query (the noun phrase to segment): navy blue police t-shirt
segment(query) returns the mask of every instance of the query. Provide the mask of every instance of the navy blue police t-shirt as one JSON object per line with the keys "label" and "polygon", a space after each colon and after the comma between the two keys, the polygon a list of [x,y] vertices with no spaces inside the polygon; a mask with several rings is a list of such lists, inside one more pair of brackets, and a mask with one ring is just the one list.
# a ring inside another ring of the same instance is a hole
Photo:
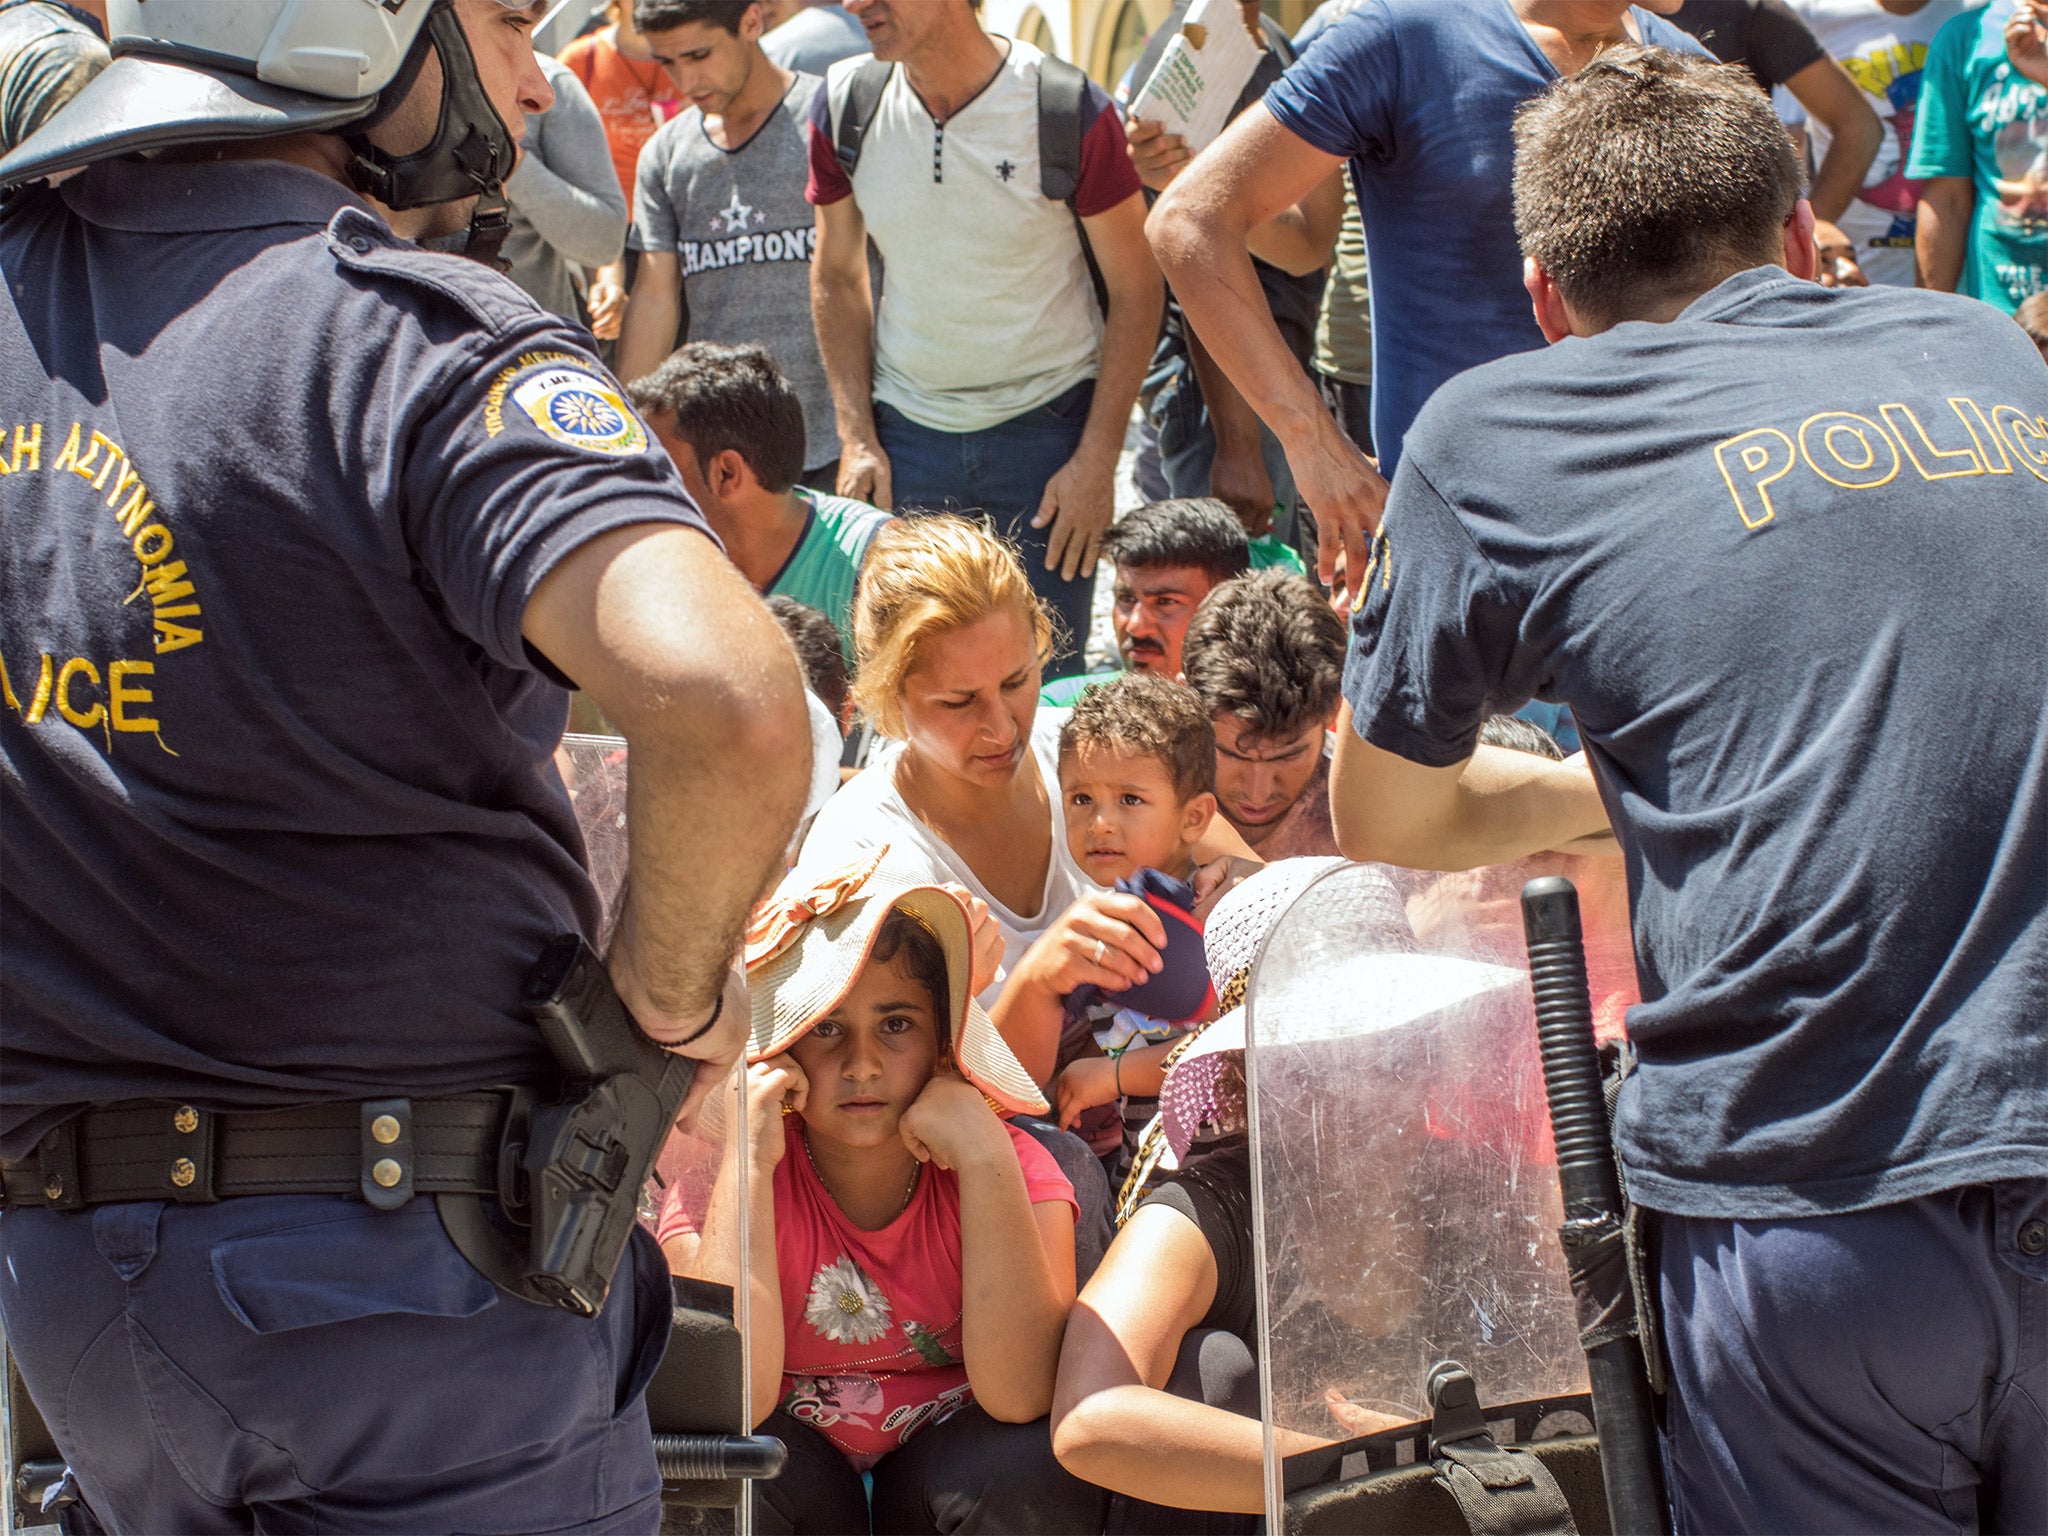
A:
{"label": "navy blue police t-shirt", "polygon": [[258,161],[199,164],[106,163],[0,211],[0,695],[0,812],[6,824],[0,970],[0,1155],[21,1156],[47,1126],[86,1102],[171,1097],[223,1109],[535,1081],[548,1058],[518,1007],[520,978],[553,935],[597,921],[578,828],[551,755],[566,720],[566,691],[542,675],[520,636],[526,600],[561,556],[603,530],[656,520],[702,527],[672,467],[571,328],[481,266],[409,247],[342,186],[306,169]]}
{"label": "navy blue police t-shirt", "polygon": [[1667,324],[1634,323],[1476,369],[1441,389],[1411,431],[1354,631],[1344,688],[1362,738],[1413,761],[1444,767],[1471,754],[1481,721],[1535,696],[1572,707],[1626,858],[1643,1001],[1628,1019],[1641,1064],[1621,1093],[1616,1132],[1636,1199],[1684,1215],[1766,1218],[1855,1209],[1991,1179],[2048,1175],[2048,375],[2027,336],[1994,309],[1954,296],[1884,288],[1829,291],[1766,267],[1733,276]]}
{"label": "navy blue police t-shirt", "polygon": [[[1368,0],[1318,34],[1263,100],[1279,124],[1324,153],[1347,158],[1363,218],[1371,276],[1373,340],[1373,436],[1388,474],[1397,466],[1407,428],[1436,387],[1463,369],[1543,343],[1525,290],[1512,210],[1512,120],[1518,107],[1557,81],[1557,71],[1505,0]],[[1699,55],[1705,51],[1685,33],[1636,6],[1629,12],[1643,41]]]}

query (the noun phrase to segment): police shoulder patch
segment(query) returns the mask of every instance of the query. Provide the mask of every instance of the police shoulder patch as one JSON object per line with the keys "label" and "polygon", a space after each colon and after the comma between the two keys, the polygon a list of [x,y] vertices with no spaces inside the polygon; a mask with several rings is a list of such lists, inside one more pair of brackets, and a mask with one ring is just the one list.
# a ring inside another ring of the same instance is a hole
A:
{"label": "police shoulder patch", "polygon": [[514,404],[546,436],[565,445],[604,455],[628,456],[646,452],[649,442],[646,431],[613,383],[572,362],[545,366],[517,382],[509,391]]}

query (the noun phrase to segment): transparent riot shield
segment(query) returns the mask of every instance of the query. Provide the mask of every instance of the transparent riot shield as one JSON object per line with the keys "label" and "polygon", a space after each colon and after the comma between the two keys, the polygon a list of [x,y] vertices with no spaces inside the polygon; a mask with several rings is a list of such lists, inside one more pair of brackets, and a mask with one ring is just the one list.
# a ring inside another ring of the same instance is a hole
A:
{"label": "transparent riot shield", "polygon": [[572,802],[585,843],[590,873],[604,907],[603,928],[608,932],[626,872],[628,853],[626,829],[627,743],[619,737],[570,734],[565,736],[554,758]]}
{"label": "transparent riot shield", "polygon": [[1597,1013],[1604,1034],[1615,1033],[1636,991],[1619,860],[1546,858],[1447,876],[1356,864],[1334,868],[1295,899],[1264,946],[1249,986],[1246,1027],[1269,1530],[1286,1530],[1284,1457],[1429,1419],[1426,1377],[1437,1362],[1454,1359],[1472,1373],[1486,1409],[1569,1398],[1587,1392],[1587,1373],[1557,1231],[1562,1215],[1518,904],[1522,884],[1539,874],[1567,873],[1583,887]]}
{"label": "transparent riot shield", "polygon": [[[640,1219],[660,1240],[671,1271],[674,1303],[669,1351],[648,1390],[649,1411],[663,1476],[665,1505],[702,1512],[679,1523],[698,1530],[752,1529],[745,1475],[761,1467],[760,1447],[746,1441],[752,1430],[747,1399],[751,1291],[740,1269],[749,1248],[748,1160],[740,1154],[746,1071],[741,1064],[709,1095],[702,1108],[671,1131],[641,1197]],[[603,931],[611,927],[627,871],[627,743],[616,737],[568,735],[555,756],[583,834],[591,877],[603,904]]]}

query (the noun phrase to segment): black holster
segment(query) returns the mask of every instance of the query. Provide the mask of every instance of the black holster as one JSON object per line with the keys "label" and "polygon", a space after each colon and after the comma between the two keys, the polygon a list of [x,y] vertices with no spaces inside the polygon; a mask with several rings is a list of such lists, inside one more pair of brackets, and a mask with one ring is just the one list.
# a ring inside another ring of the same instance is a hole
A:
{"label": "black holster", "polygon": [[566,934],[552,942],[528,978],[523,1000],[564,1073],[563,1089],[552,1101],[515,1094],[501,1141],[497,1200],[469,1193],[436,1196],[441,1219],[455,1245],[494,1285],[524,1300],[594,1317],[602,1306],[637,1216],[640,1191],[694,1079],[697,1062],[662,1049],[639,1029],[614,991],[602,962],[578,934]]}

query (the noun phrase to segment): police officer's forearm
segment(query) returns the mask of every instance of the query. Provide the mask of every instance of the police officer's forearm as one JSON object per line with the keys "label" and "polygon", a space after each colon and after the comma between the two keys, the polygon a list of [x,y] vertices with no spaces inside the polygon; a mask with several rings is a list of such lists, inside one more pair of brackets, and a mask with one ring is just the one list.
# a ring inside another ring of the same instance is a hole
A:
{"label": "police officer's forearm", "polygon": [[678,1039],[701,1026],[719,993],[752,903],[778,872],[808,789],[812,752],[800,670],[786,638],[754,592],[710,540],[694,530],[644,523],[599,536],[564,558],[540,585],[525,614],[525,637],[594,698],[631,746],[628,792],[629,877],[610,960],[614,981],[643,1028],[657,1038]]}
{"label": "police officer's forearm", "polygon": [[1959,286],[1966,254],[1975,196],[1973,184],[1967,177],[1937,177],[1923,182],[1916,211],[1915,236],[1916,286],[1953,293]]}
{"label": "police officer's forearm", "polygon": [[1359,738],[1348,703],[1340,712],[1330,790],[1331,816],[1338,846],[1347,858],[1420,869],[1459,870],[1510,861],[1593,837],[1609,827],[1605,807],[1582,759],[1560,764],[1533,755],[1482,745],[1465,762],[1439,768],[1417,764]]}

